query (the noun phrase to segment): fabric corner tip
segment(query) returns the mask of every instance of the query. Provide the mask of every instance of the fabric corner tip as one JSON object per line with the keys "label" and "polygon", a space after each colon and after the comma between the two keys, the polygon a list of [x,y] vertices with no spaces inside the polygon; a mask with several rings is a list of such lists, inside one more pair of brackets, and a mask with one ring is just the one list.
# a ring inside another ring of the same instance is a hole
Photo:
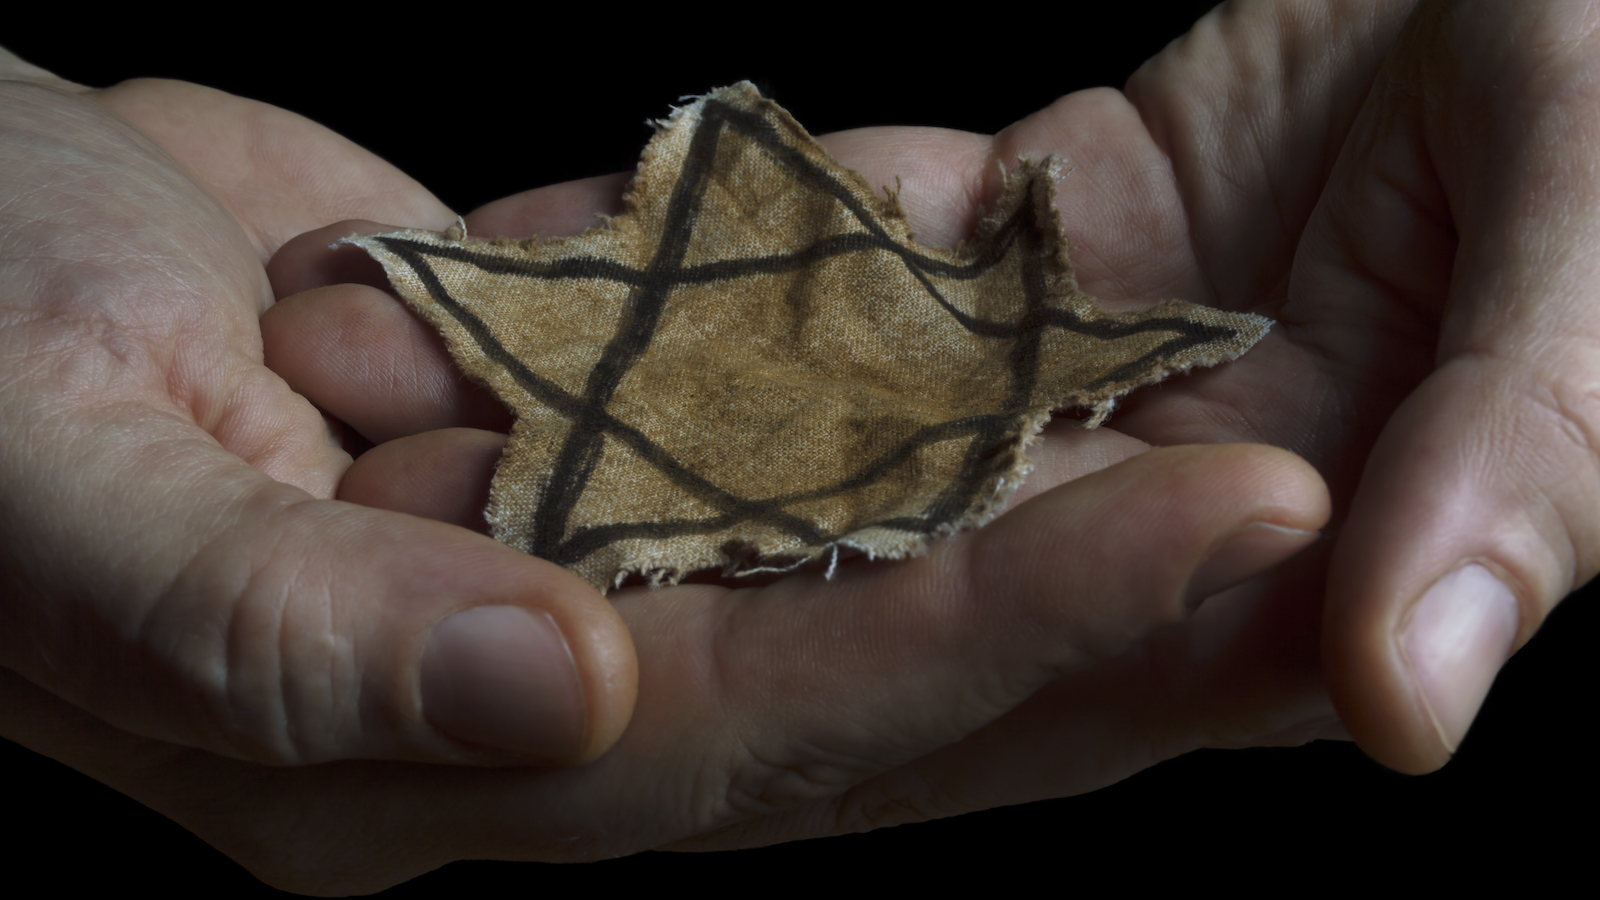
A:
{"label": "fabric corner tip", "polygon": [[705,104],[710,100],[723,98],[731,94],[748,94],[760,99],[765,99],[759,89],[750,80],[742,80],[731,84],[712,88],[701,94],[686,94],[677,98],[678,105],[672,106],[669,114],[664,119],[647,119],[647,125],[659,130],[670,129],[684,119],[691,121],[697,119]]}

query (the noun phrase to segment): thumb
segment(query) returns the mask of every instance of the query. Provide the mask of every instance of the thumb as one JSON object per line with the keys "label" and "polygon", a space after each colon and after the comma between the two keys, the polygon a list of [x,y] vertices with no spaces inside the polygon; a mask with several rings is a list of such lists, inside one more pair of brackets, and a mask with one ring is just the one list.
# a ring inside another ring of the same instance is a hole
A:
{"label": "thumb", "polygon": [[[1350,294],[1385,296],[1400,329],[1420,333],[1429,317],[1438,322],[1437,366],[1398,407],[1375,443],[1336,548],[1330,576],[1324,654],[1331,693],[1351,734],[1377,759],[1404,772],[1423,772],[1442,766],[1459,745],[1502,664],[1537,628],[1559,600],[1595,573],[1600,552],[1600,471],[1596,467],[1600,317],[1594,311],[1600,267],[1591,243],[1600,226],[1600,177],[1592,163],[1600,122],[1591,99],[1600,88],[1600,49],[1583,4],[1424,4],[1368,104],[1324,199],[1317,225],[1349,254],[1344,270],[1376,276]],[[1406,280],[1403,257],[1435,260],[1428,280]]]}
{"label": "thumb", "polygon": [[11,544],[0,613],[0,664],[127,732],[275,765],[351,757],[480,763],[590,761],[617,740],[631,713],[636,683],[632,643],[612,605],[572,575],[467,530],[419,518],[317,498],[263,476],[223,449],[190,437],[185,452],[162,453],[157,439],[139,454],[101,452],[103,441],[81,441],[56,455],[61,470],[8,480],[54,496],[17,504],[6,522]]}

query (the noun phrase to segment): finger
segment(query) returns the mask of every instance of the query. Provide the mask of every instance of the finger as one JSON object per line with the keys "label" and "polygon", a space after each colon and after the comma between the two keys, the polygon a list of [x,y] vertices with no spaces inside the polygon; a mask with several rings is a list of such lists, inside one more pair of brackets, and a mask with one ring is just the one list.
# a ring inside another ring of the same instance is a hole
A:
{"label": "finger", "polygon": [[[870,773],[910,762],[977,729],[1066,671],[1117,654],[1142,635],[1184,617],[1186,596],[1198,578],[1213,587],[1254,574],[1304,546],[1305,534],[1206,574],[1205,559],[1257,521],[1296,530],[1318,527],[1327,514],[1326,496],[1311,469],[1283,451],[1238,446],[1160,449],[1072,482],[1015,509],[986,529],[942,545],[925,559],[857,566],[831,585],[816,578],[782,588],[731,593],[708,587],[622,592],[617,602],[640,639],[642,688],[634,723],[613,750],[588,767],[562,770],[323,766],[262,771],[234,761],[178,754],[109,733],[99,723],[63,722],[30,711],[24,743],[57,742],[48,751],[162,810],[276,885],[306,890],[311,873],[335,873],[315,890],[372,890],[460,857],[567,860],[615,856],[689,837],[760,814],[839,795]],[[0,679],[0,701],[19,704],[11,685]],[[135,768],[121,762],[132,755],[152,762]],[[336,839],[354,831],[368,838],[357,842]],[[83,727],[100,729],[91,741],[77,733]],[[248,818],[233,814],[240,804],[257,812]],[[226,811],[207,800],[227,795]]]}
{"label": "finger", "polygon": [[1074,92],[992,136],[936,128],[890,127],[864,128],[822,136],[818,139],[840,162],[860,172],[868,183],[894,189],[918,243],[947,247],[969,238],[983,212],[1001,195],[1004,173],[1022,158],[1058,157],[1068,166],[1057,188],[1064,230],[1071,236],[1073,265],[1081,286],[1110,308],[1143,308],[1165,297],[1179,296],[1202,302],[1212,299],[1194,266],[1179,196],[1170,177],[1162,177],[1168,164],[1162,150],[1151,139],[1138,111],[1119,93],[1105,88]]}
{"label": "finger", "polygon": [[[124,442],[66,441],[11,494],[21,500],[6,530],[23,543],[7,576],[0,663],[121,729],[265,763],[301,763],[355,757],[491,763],[590,760],[614,741],[628,719],[633,690],[632,640],[609,603],[565,571],[453,526],[333,501],[321,501],[264,477],[187,425],[151,423],[137,410],[102,414],[96,428],[119,428]],[[69,571],[49,566],[84,545],[116,545],[117,554],[85,556]],[[129,453],[134,434],[151,452]],[[40,497],[62,483],[72,490]]]}
{"label": "finger", "polygon": [[454,365],[439,333],[393,296],[377,288],[355,283],[319,288],[283,298],[262,316],[261,327],[266,364],[297,392],[374,443],[445,428],[460,427],[509,432],[511,416],[483,385],[468,380]]}
{"label": "finger", "polygon": [[[502,433],[466,428],[449,428],[395,439],[374,447],[355,461],[345,473],[338,487],[338,499],[449,523],[487,534],[485,515],[491,482],[508,437]],[[1056,420],[1045,427],[1031,453],[1035,467],[1024,484],[1000,508],[1000,513],[1052,488],[1148,451],[1148,445],[1107,428],[1088,430],[1074,420]],[[743,587],[736,578],[726,583]]]}
{"label": "finger", "polygon": [[282,244],[267,262],[266,270],[275,297],[279,299],[316,288],[340,284],[362,284],[385,290],[389,289],[389,281],[381,266],[368,254],[359,248],[338,243],[342,238],[398,231],[402,228],[367,220],[353,219],[336,222],[298,235]]}
{"label": "finger", "polygon": [[[621,840],[652,846],[750,817],[833,797],[867,778],[954,742],[1009,711],[1054,678],[1113,657],[1152,632],[1184,618],[1193,602],[1301,550],[1327,515],[1326,495],[1314,471],[1287,453],[1264,447],[1174,447],[1151,451],[1033,498],[975,533],[938,545],[927,557],[893,564],[861,560],[841,565],[833,583],[814,572],[748,592],[696,586],[666,592],[624,591],[615,598],[641,647],[641,701],[629,733],[586,776],[602,780],[607,795],[648,789],[628,767],[643,766],[658,780],[657,748],[673,746],[703,793],[694,810],[655,809],[638,820],[662,823],[648,833],[617,836],[603,819],[571,821],[572,832],[588,835],[571,853],[617,852]],[[577,808],[594,803],[587,781],[558,779],[540,790],[546,808]]]}
{"label": "finger", "polygon": [[819,141],[844,164],[861,172],[869,183],[897,189],[910,226],[920,243],[950,247],[971,235],[981,214],[1002,192],[1004,173],[1024,158],[1056,157],[1066,165],[1057,188],[1063,227],[1072,240],[1072,262],[1081,287],[1110,309],[1145,308],[1168,296],[1215,304],[1218,300],[1196,262],[1183,204],[1166,151],[1152,138],[1139,110],[1122,94],[1109,88],[1076,91],[992,136],[929,128],[889,127],[859,129],[820,137]]}
{"label": "finger", "polygon": [[477,237],[547,238],[576,235],[603,224],[602,216],[616,216],[624,213],[623,194],[633,172],[593,177],[530,190],[486,204],[464,217],[468,234]]}
{"label": "finger", "polygon": [[1055,418],[1041,430],[1038,443],[1028,450],[1034,468],[1015,493],[1001,508],[1002,512],[1065,483],[1124,461],[1149,450],[1150,445],[1108,427],[1086,429],[1081,421],[1068,418]]}
{"label": "finger", "polygon": [[740,823],[664,849],[701,851],[734,849],[869,830],[1022,803],[1081,794],[1113,784],[1155,764],[1199,748],[1294,746],[1318,739],[1346,739],[1326,694],[1318,665],[1321,604],[1307,601],[1321,594],[1330,543],[1322,541],[1263,575],[1212,596],[1188,621],[1152,636],[1135,650],[1087,671],[1069,673],[1045,686],[1005,716],[957,742],[866,781],[833,798]]}
{"label": "finger", "polygon": [[[882,127],[858,129],[819,137],[818,142],[844,164],[858,170],[871,184],[903,191],[902,206],[919,241],[930,246],[950,247],[970,236],[985,205],[998,197],[998,180],[993,195],[986,193],[986,169],[996,161],[991,155],[993,140],[987,136],[939,128]],[[522,192],[485,205],[464,217],[468,234],[478,237],[548,238],[575,235],[604,224],[604,217],[625,214],[624,194],[633,172],[577,180]]]}
{"label": "finger", "polygon": [[1101,140],[1101,131],[1052,114],[1072,111],[1067,98],[1034,118],[1033,135],[1058,135],[1075,170],[1061,183],[1063,215],[1083,222],[1072,234],[1082,279],[1091,294],[1140,298],[1174,296],[1223,308],[1255,310],[1279,323],[1238,363],[1184,375],[1180,389],[1135,392],[1117,413],[1116,426],[1158,445],[1221,441],[1266,443],[1293,448],[1320,468],[1337,498],[1349,497],[1366,444],[1353,454],[1339,439],[1353,418],[1341,384],[1345,370],[1322,367],[1293,330],[1294,321],[1282,312],[1297,246],[1349,131],[1414,4],[1381,0],[1340,3],[1222,3],[1140,68],[1127,84],[1121,133],[1133,132],[1125,147]]}
{"label": "finger", "polygon": [[245,227],[263,263],[289,238],[334,222],[358,218],[403,223],[410,227],[445,229],[456,215],[413,179],[344,137],[295,113],[200,85],[160,79],[135,79],[92,94],[96,101],[139,129],[185,166]]}
{"label": "finger", "polygon": [[[1338,4],[1292,0],[1282,3],[1223,3],[1199,20],[1192,29],[1138,69],[1126,87],[1131,110],[1149,132],[1152,155],[1128,161],[1127,178],[1136,164],[1170,170],[1179,213],[1160,225],[1170,258],[1190,260],[1190,285],[1204,294],[1177,294],[1231,310],[1282,302],[1298,240],[1373,80],[1409,15],[1411,3],[1367,0]],[[1108,207],[1115,208],[1117,185],[1105,187]],[[1122,246],[1138,253],[1141,239],[1131,235]],[[1082,145],[1096,141],[1093,134],[1069,137]],[[1121,268],[1137,269],[1134,255]]]}
{"label": "finger", "polygon": [[[1362,118],[1313,224],[1317,240],[1302,252],[1309,272],[1300,301],[1346,311],[1372,308],[1390,311],[1374,341],[1389,343],[1396,361],[1418,357],[1415,336],[1438,334],[1437,367],[1394,411],[1369,457],[1332,565],[1325,649],[1330,688],[1350,731],[1375,758],[1405,772],[1424,772],[1444,764],[1462,740],[1502,663],[1535,631],[1556,602],[1593,575],[1600,560],[1600,476],[1596,463],[1596,372],[1600,372],[1600,322],[1595,315],[1593,234],[1600,233],[1600,178],[1592,168],[1592,148],[1600,130],[1589,99],[1600,86],[1600,49],[1585,5],[1425,4]],[[1399,364],[1389,369],[1396,385],[1408,380]]]}
{"label": "finger", "polygon": [[[475,237],[547,238],[579,234],[585,230],[605,224],[603,217],[623,214],[622,193],[632,173],[619,173],[532,189],[485,205],[465,216],[466,234]],[[338,240],[355,235],[379,234],[417,225],[392,226],[366,219],[345,219],[306,231],[280,244],[266,266],[276,296],[281,298],[315,288],[344,283],[356,283],[386,289],[390,284],[380,265],[359,248],[337,245]]]}
{"label": "finger", "polygon": [[338,499],[363,505],[438,520],[482,533],[489,532],[485,516],[491,479],[508,439],[502,433],[463,428],[451,428],[401,438],[380,444],[357,459],[340,481]]}

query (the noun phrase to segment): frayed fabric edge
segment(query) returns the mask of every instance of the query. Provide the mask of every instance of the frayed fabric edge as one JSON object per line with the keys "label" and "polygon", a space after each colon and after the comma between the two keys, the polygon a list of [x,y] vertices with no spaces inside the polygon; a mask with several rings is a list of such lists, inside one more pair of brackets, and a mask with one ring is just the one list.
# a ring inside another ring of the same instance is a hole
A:
{"label": "frayed fabric edge", "polygon": [[780,551],[764,559],[757,547],[750,556],[737,558],[723,552],[694,559],[669,560],[656,555],[630,558],[622,563],[602,593],[621,587],[630,577],[641,576],[650,588],[677,585],[686,575],[720,568],[724,577],[741,578],[769,574],[789,574],[825,559],[829,560],[823,577],[830,581],[836,576],[842,551],[856,551],[869,560],[900,560],[922,557],[940,540],[983,527],[1001,513],[1036,465],[1026,451],[1037,443],[1044,427],[1053,417],[1047,412],[1027,416],[1020,422],[1016,437],[1005,447],[1013,456],[1011,464],[996,477],[986,499],[974,501],[964,516],[942,523],[932,531],[909,535],[900,540],[884,542],[863,537],[880,528],[871,524],[817,547],[804,548],[804,555],[794,555]]}

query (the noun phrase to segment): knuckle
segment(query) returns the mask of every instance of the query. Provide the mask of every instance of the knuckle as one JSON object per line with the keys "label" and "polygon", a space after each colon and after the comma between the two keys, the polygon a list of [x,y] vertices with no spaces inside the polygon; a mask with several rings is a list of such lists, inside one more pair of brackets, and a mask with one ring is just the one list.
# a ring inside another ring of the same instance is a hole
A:
{"label": "knuckle", "polygon": [[1600,517],[1595,516],[1595,502],[1600,499],[1600,380],[1556,378],[1542,380],[1526,396],[1536,418],[1543,419],[1525,432],[1532,435],[1545,435],[1555,440],[1523,440],[1511,458],[1523,460],[1522,465],[1539,467],[1531,480],[1554,521],[1552,528],[1541,529],[1564,537],[1545,536],[1560,559],[1566,576],[1555,590],[1563,596],[1600,570]]}
{"label": "knuckle", "polygon": [[268,765],[295,765],[332,759],[343,735],[336,727],[348,665],[332,632],[330,591],[318,572],[308,571],[289,536],[299,520],[295,513],[304,500],[299,492],[270,488],[257,492],[232,511],[233,521],[219,524],[213,537],[191,555],[149,619],[144,640],[178,670],[180,679],[199,694],[214,742],[224,753]]}
{"label": "knuckle", "polygon": [[1585,379],[1577,381],[1565,378],[1554,378],[1540,381],[1530,397],[1533,404],[1547,413],[1553,422],[1555,429],[1565,440],[1569,448],[1591,461],[1600,462],[1600,380]]}
{"label": "knuckle", "polygon": [[[878,829],[945,818],[968,811],[968,807],[914,770],[904,769],[889,774],[867,786],[846,793],[833,803],[833,834],[862,833]],[[991,805],[1001,805],[997,798]]]}
{"label": "knuckle", "polygon": [[774,752],[763,748],[755,741],[736,739],[721,773],[715,776],[715,786],[702,794],[708,801],[700,816],[706,823],[719,824],[767,815],[836,797],[862,781],[880,767],[871,760],[851,754],[800,744],[786,744],[783,750]]}

